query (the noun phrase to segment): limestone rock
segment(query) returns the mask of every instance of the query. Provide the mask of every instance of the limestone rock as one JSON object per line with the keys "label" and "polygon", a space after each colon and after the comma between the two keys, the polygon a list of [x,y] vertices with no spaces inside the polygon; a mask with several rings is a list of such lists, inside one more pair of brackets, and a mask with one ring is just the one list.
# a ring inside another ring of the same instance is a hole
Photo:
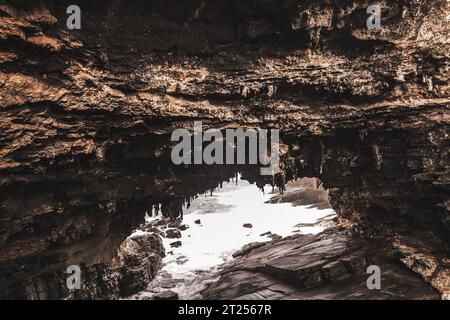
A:
{"label": "limestone rock", "polygon": [[[212,165],[177,166],[171,162],[171,133],[178,128],[192,128],[194,120],[202,120],[208,129],[249,128],[279,129],[285,146],[280,162],[282,170],[276,186],[299,177],[318,177],[329,194],[330,205],[338,213],[339,221],[361,237],[375,241],[383,239],[397,259],[443,293],[448,292],[444,260],[448,259],[450,222],[449,95],[449,2],[444,0],[384,0],[382,30],[367,30],[365,10],[371,1],[302,1],[206,0],[201,13],[196,14],[197,5],[179,0],[168,0],[160,7],[144,1],[127,3],[127,11],[113,1],[102,1],[95,5],[82,0],[83,28],[74,32],[66,28],[66,8],[72,1],[55,2],[10,1],[0,7],[0,298],[61,298],[66,296],[64,277],[67,265],[83,263],[88,266],[88,281],[93,287],[119,293],[117,285],[121,276],[107,270],[122,243],[144,220],[144,213],[152,212],[166,219],[162,224],[177,223],[185,206],[195,197],[234,177],[237,171],[260,188],[274,180],[259,174],[259,168]],[[320,192],[308,193],[308,200],[323,205]],[[108,292],[92,289],[90,296],[104,297]],[[317,276],[312,283],[321,283],[323,278]],[[356,269],[360,261],[349,261]],[[398,238],[407,239],[399,245]]]}

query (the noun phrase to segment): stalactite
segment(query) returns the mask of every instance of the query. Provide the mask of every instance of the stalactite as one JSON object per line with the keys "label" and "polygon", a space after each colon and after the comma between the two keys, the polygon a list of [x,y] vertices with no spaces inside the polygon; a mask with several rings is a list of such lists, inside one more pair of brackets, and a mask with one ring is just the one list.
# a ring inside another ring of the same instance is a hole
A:
{"label": "stalactite", "polygon": [[153,204],[151,204],[149,210],[147,211],[147,215],[149,211],[150,212],[149,216],[152,217],[153,217]]}

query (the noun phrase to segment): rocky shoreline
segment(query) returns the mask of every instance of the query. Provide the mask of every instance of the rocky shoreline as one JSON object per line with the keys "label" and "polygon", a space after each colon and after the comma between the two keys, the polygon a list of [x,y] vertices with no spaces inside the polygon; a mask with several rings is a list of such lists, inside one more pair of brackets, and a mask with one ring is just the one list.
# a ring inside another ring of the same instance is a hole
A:
{"label": "rocky shoreline", "polygon": [[[336,226],[316,235],[297,235],[266,243],[261,243],[248,248],[237,255],[235,260],[224,266],[218,274],[219,279],[200,292],[203,299],[230,299],[253,300],[276,299],[274,300],[293,299],[307,300],[312,299],[353,299],[402,299],[435,300],[440,299],[439,293],[430,286],[424,283],[422,279],[402,265],[379,243],[362,240],[356,237],[344,229]],[[369,290],[366,283],[369,276],[366,272],[369,265],[378,265],[381,270],[381,289]]]}
{"label": "rocky shoreline", "polygon": [[[309,227],[326,224],[327,228],[319,234],[296,234],[284,238],[269,231],[263,234],[274,240],[263,242],[251,242],[232,254],[233,260],[217,266],[213,272],[199,272],[196,276],[204,282],[204,287],[189,298],[213,300],[259,300],[270,299],[279,300],[288,299],[355,300],[360,299],[417,300],[440,300],[441,296],[438,291],[424,281],[418,274],[411,271],[411,266],[407,267],[399,261],[400,248],[396,245],[391,245],[379,239],[368,240],[362,238],[343,225],[339,224],[338,219],[334,215],[317,220],[313,223],[295,225]],[[289,184],[284,194],[273,195],[267,203],[281,203],[288,202],[294,206],[307,205],[314,207],[329,207],[327,192],[321,187],[316,179],[303,179]],[[187,280],[175,278],[165,270],[151,286],[160,290],[147,289],[133,298],[144,299],[166,300],[179,299],[179,295],[173,289],[177,284]],[[190,227],[180,219],[175,222],[158,219],[146,224],[144,230],[154,232],[170,239],[177,239],[179,234]],[[369,289],[366,282],[371,274],[367,272],[369,266],[378,266],[381,272],[380,289]],[[403,260],[427,262],[427,257],[412,253]],[[242,228],[252,228],[252,224],[244,224]],[[186,261],[179,261],[180,266]]]}

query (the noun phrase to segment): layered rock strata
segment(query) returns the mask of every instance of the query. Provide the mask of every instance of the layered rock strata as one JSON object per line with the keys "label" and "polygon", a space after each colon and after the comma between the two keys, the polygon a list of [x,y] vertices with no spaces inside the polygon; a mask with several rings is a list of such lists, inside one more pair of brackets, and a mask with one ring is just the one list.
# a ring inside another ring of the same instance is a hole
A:
{"label": "layered rock strata", "polygon": [[[266,181],[259,174],[259,168],[227,166],[174,166],[170,160],[170,134],[176,128],[192,128],[193,120],[201,120],[206,128],[278,128],[284,145],[283,174],[286,180],[307,176],[318,177],[329,191],[331,204],[346,227],[365,237],[385,241],[400,262],[418,274],[441,293],[449,292],[449,180],[449,2],[442,0],[382,1],[382,30],[367,30],[365,11],[372,1],[270,1],[132,1],[78,1],[82,14],[82,30],[68,30],[66,25],[68,1],[26,1],[12,0],[0,5],[0,290],[2,297],[33,298],[36,290],[27,290],[25,283],[42,282],[39,297],[53,297],[49,279],[60,277],[63,270],[53,261],[46,262],[50,268],[46,274],[37,274],[42,258],[54,250],[64,250],[64,266],[74,256],[70,249],[92,239],[97,243],[110,243],[106,246],[112,258],[121,242],[142,222],[143,214],[156,206],[167,216],[177,217],[182,205],[196,195],[212,188],[241,171],[244,179],[263,185]],[[24,270],[12,281],[7,281],[10,270]]]}
{"label": "layered rock strata", "polygon": [[[336,300],[347,299],[355,300],[362,299],[418,299],[422,300],[439,299],[440,295],[430,287],[425,284],[418,276],[384,253],[378,244],[355,238],[350,234],[338,228],[331,228],[319,235],[297,235],[268,243],[254,244],[236,255],[236,259],[226,265],[218,275],[219,279],[200,292],[204,299],[229,299],[260,300],[271,299],[275,300],[294,299],[306,300],[315,299],[327,300],[332,299]],[[379,291],[373,286],[371,279],[372,271],[367,274],[367,268],[372,265],[380,267],[380,273],[381,277]]]}

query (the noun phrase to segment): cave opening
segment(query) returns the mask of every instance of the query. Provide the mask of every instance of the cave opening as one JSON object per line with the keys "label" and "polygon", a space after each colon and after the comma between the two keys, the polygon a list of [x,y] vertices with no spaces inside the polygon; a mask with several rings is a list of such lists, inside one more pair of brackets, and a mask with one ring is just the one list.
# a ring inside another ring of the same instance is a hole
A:
{"label": "cave opening", "polygon": [[161,212],[162,205],[155,205],[146,214],[145,223],[135,230],[130,238],[142,236],[146,234],[157,234],[162,238],[166,256],[162,259],[162,266],[147,288],[129,298],[134,299],[145,299],[164,294],[169,291],[176,293],[180,299],[191,299],[202,298],[201,290],[216,278],[218,273],[227,263],[251,248],[292,236],[307,234],[317,234],[335,224],[336,215],[329,202],[328,193],[317,178],[301,178],[288,182],[284,187],[267,184],[261,187],[242,179],[241,173],[237,173],[234,177],[221,183],[219,187],[193,197],[192,201],[183,204],[180,215],[176,218]]}

